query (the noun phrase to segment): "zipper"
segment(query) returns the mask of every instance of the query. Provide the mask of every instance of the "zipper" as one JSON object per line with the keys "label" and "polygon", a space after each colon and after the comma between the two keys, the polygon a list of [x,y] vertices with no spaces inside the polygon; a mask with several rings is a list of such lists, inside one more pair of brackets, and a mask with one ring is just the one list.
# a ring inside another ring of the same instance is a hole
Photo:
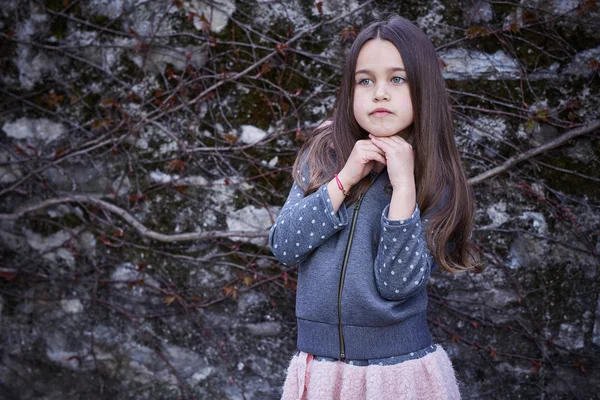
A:
{"label": "zipper", "polygon": [[[349,257],[351,246],[353,239],[356,222],[362,199],[367,191],[364,191],[358,198],[354,211],[350,230],[348,242],[345,253],[343,263],[338,290],[338,326],[340,346],[340,360],[345,360],[345,346],[342,327],[341,316],[341,304],[342,292],[345,278],[345,274]],[[379,176],[379,174],[375,177],[371,176],[371,181],[370,187]]]}

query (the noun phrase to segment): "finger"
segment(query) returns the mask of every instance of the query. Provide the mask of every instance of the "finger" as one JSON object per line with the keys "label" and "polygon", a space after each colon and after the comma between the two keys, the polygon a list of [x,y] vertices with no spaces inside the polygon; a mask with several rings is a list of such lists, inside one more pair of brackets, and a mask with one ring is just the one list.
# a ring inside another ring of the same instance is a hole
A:
{"label": "finger", "polygon": [[373,137],[373,139],[380,141],[377,143],[386,143],[393,148],[398,149],[403,146],[407,146],[408,145],[412,150],[412,146],[409,143],[399,136],[397,135],[392,135],[394,136],[386,137]]}
{"label": "finger", "polygon": [[387,165],[387,161],[385,157],[381,154],[378,152],[373,151],[369,151],[366,155],[369,160],[374,160],[379,162],[385,165]]}
{"label": "finger", "polygon": [[402,143],[409,143],[400,136],[398,135],[391,135],[393,136],[381,137],[376,137],[374,136],[373,138],[383,141],[384,141],[401,144]]}
{"label": "finger", "polygon": [[387,153],[393,150],[393,147],[389,142],[376,137],[372,137],[371,140],[375,146],[376,146],[381,149],[386,153]]}
{"label": "finger", "polygon": [[369,140],[366,144],[365,142],[363,146],[364,148],[364,150],[370,151],[374,151],[384,155],[384,153],[382,149],[376,146],[373,142]]}
{"label": "finger", "polygon": [[407,145],[411,147],[412,149],[412,145],[407,141],[405,139],[398,135],[393,135],[395,136],[390,137],[390,139],[399,145]]}

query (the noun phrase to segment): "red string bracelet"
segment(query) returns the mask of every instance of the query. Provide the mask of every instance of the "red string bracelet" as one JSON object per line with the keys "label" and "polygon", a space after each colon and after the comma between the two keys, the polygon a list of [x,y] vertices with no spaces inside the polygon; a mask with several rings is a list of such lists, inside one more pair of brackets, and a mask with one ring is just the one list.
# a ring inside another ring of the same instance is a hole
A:
{"label": "red string bracelet", "polygon": [[341,182],[338,177],[338,174],[333,175],[335,176],[336,181],[338,188],[342,191],[345,196],[348,196],[349,192],[346,191],[343,186]]}

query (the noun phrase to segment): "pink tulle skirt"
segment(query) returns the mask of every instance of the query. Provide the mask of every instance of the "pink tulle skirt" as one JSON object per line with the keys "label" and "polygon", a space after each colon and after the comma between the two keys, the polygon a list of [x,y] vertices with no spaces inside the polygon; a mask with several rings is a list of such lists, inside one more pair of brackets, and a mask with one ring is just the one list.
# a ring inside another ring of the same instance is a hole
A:
{"label": "pink tulle skirt", "polygon": [[398,364],[358,366],[339,361],[318,361],[310,354],[301,352],[293,357],[290,363],[283,389],[282,400],[401,400],[415,399],[448,400],[461,399],[453,367],[445,350],[437,343],[436,350],[420,358],[408,360]]}

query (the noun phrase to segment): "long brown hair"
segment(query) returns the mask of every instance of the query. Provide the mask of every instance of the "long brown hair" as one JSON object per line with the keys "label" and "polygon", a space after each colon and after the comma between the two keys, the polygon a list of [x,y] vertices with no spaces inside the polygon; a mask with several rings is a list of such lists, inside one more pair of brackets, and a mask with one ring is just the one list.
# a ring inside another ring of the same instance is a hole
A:
{"label": "long brown hair", "polygon": [[[389,41],[397,48],[404,62],[414,115],[414,120],[408,139],[415,150],[415,177],[417,192],[417,199],[422,215],[427,214],[426,232],[428,245],[437,264],[446,271],[453,273],[466,271],[481,272],[473,244],[469,240],[473,226],[474,208],[473,194],[460,159],[454,139],[452,119],[440,66],[434,47],[428,37],[417,27],[403,17],[393,16],[386,20],[372,23],[361,31],[350,48],[335,106],[332,115],[314,130],[302,147],[293,167],[293,179],[309,194],[332,179],[333,175],[344,167],[357,140],[368,139],[368,133],[360,127],[353,113],[354,77],[358,55],[363,45],[368,41],[376,38]],[[369,184],[368,175],[353,187],[351,193],[346,200],[347,205],[354,203]],[[308,182],[301,180],[300,170],[310,171]]]}

